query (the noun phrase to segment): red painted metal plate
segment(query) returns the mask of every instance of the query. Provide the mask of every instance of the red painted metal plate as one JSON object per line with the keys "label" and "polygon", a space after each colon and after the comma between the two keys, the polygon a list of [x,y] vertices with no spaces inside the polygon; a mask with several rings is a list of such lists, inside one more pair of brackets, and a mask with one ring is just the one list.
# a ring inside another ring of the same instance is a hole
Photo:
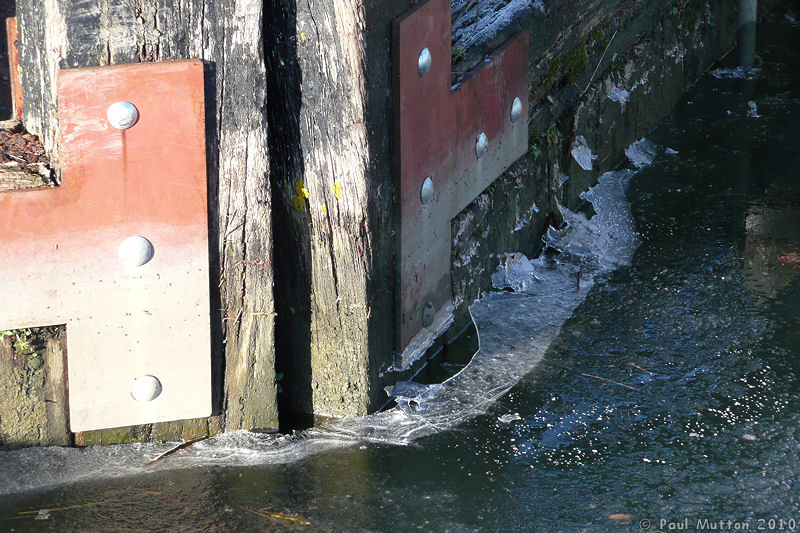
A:
{"label": "red painted metal plate", "polygon": [[[60,72],[58,86],[62,187],[0,193],[0,277],[3,281],[0,314],[0,329],[66,323],[70,426],[73,432],[206,416],[211,413],[210,333],[203,62],[196,60],[65,70]],[[131,236],[143,236],[153,244],[152,260],[141,266],[128,266],[120,260],[119,245]],[[107,107],[118,101],[132,102],[139,111],[138,122],[125,131],[113,128],[107,120]],[[154,375],[161,383],[161,394],[151,401],[137,401],[132,394],[135,379]]]}
{"label": "red painted metal plate", "polygon": [[[432,0],[417,7],[394,22],[393,48],[395,100],[396,156],[399,160],[400,198],[400,267],[401,275],[400,340],[405,352],[422,347],[418,340],[445,323],[452,309],[451,258],[451,220],[514,162],[525,154],[528,144],[528,33],[519,33],[491,55],[455,89],[451,89],[451,6],[449,0]],[[423,182],[430,175],[435,186],[432,200],[423,205],[420,197]],[[429,49],[432,60],[430,69],[422,76],[418,69],[418,59],[423,48]],[[432,302],[437,316],[429,327],[423,326],[423,310],[427,302]],[[483,132],[488,142],[487,152],[479,158],[476,152],[476,141]],[[512,121],[511,110],[515,98],[520,99],[520,118]]]}

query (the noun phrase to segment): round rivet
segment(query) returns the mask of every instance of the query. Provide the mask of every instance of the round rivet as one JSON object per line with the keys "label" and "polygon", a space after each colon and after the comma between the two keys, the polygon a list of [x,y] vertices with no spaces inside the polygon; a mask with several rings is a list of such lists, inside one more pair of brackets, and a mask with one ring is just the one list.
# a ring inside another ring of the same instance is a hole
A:
{"label": "round rivet", "polygon": [[135,379],[132,386],[131,394],[134,399],[140,402],[148,402],[153,400],[161,394],[162,390],[161,382],[154,376],[150,375],[145,375]]}
{"label": "round rivet", "polygon": [[512,104],[511,109],[511,113],[510,115],[512,123],[516,123],[522,115],[522,103],[519,97],[515,97]]}
{"label": "round rivet", "polygon": [[435,315],[435,308],[432,302],[427,302],[425,305],[423,310],[422,321],[424,327],[428,327],[432,325]]}
{"label": "round rivet", "polygon": [[481,132],[478,137],[476,143],[476,154],[477,158],[481,158],[485,154],[488,149],[488,140],[485,133]]}
{"label": "round rivet", "polygon": [[432,62],[432,57],[428,48],[426,47],[421,50],[418,61],[418,71],[421,76],[426,74],[429,70],[431,66]]}
{"label": "round rivet", "polygon": [[432,179],[429,175],[425,179],[422,185],[420,194],[421,202],[424,205],[428,204],[432,197],[434,192],[434,187]]}
{"label": "round rivet", "polygon": [[146,238],[139,236],[133,236],[126,239],[120,244],[118,252],[121,262],[127,266],[134,267],[142,266],[151,260],[154,254],[154,248],[151,242]]}
{"label": "round rivet", "polygon": [[107,110],[107,118],[109,122],[114,128],[122,130],[130,128],[138,121],[139,113],[136,107],[131,102],[120,101],[109,106]]}

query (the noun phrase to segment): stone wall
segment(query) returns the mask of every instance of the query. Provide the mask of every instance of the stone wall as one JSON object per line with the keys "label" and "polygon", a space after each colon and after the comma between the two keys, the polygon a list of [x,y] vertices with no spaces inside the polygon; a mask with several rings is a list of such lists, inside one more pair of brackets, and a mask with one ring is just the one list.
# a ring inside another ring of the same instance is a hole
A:
{"label": "stone wall", "polygon": [[[683,2],[582,1],[548,3],[544,12],[530,12],[511,25],[530,29],[532,37],[530,148],[528,154],[495,182],[452,222],[453,281],[455,298],[461,303],[452,332],[462,331],[469,323],[468,307],[480,293],[492,287],[490,277],[508,252],[521,252],[532,258],[541,249],[541,237],[549,224],[559,225],[559,204],[574,210],[581,208],[580,193],[594,184],[599,176],[622,162],[625,148],[648,133],[672,108],[692,83],[717,60],[731,52],[736,42],[738,13],[736,2],[687,1]],[[570,151],[584,140],[592,155],[591,165],[580,165]],[[586,16],[569,18],[570,12]]]}

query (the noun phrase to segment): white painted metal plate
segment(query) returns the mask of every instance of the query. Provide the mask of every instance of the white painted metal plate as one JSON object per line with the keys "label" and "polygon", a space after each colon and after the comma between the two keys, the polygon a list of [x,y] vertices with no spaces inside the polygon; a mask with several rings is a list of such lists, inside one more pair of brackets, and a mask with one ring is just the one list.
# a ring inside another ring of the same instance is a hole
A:
{"label": "white painted metal plate", "polygon": [[[66,323],[70,428],[73,432],[208,416],[211,412],[210,331],[203,63],[197,60],[67,70],[60,72],[58,84],[62,187],[0,194],[0,279],[4,280],[0,293],[0,330]],[[117,129],[108,124],[107,108],[116,102],[131,102],[139,113],[138,119],[129,129]],[[141,241],[134,240],[121,247],[129,237],[145,237],[152,247],[142,256]]]}

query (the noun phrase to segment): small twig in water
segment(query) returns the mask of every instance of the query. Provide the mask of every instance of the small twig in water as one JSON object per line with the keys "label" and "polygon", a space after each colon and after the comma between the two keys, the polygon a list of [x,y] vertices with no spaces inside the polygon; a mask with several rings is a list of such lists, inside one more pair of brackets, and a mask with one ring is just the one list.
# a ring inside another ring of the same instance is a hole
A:
{"label": "small twig in water", "polygon": [[156,458],[145,463],[145,466],[150,466],[183,449],[187,449],[197,442],[207,439],[209,437],[206,435],[193,439],[189,440],[174,447],[168,450],[157,457]]}
{"label": "small twig in water", "polygon": [[239,507],[243,510],[264,518],[281,520],[298,523],[304,525],[311,525],[311,523],[301,518],[283,513],[267,511],[263,509],[259,510],[255,510],[244,507]]}
{"label": "small twig in water", "polygon": [[81,508],[92,507],[105,503],[107,503],[107,499],[106,501],[96,502],[89,502],[78,504],[61,507],[48,508],[44,508],[35,510],[24,511],[20,511],[16,514],[26,517],[25,515],[36,515],[40,514],[44,511],[48,512],[53,512],[69,510]]}
{"label": "small twig in water", "polygon": [[633,390],[638,390],[633,387],[610,379],[595,375],[583,373],[581,373],[581,375],[597,379],[614,384]]}
{"label": "small twig in water", "polygon": [[654,373],[644,368],[639,366],[632,362],[628,362],[628,364],[642,371],[652,375]]}

